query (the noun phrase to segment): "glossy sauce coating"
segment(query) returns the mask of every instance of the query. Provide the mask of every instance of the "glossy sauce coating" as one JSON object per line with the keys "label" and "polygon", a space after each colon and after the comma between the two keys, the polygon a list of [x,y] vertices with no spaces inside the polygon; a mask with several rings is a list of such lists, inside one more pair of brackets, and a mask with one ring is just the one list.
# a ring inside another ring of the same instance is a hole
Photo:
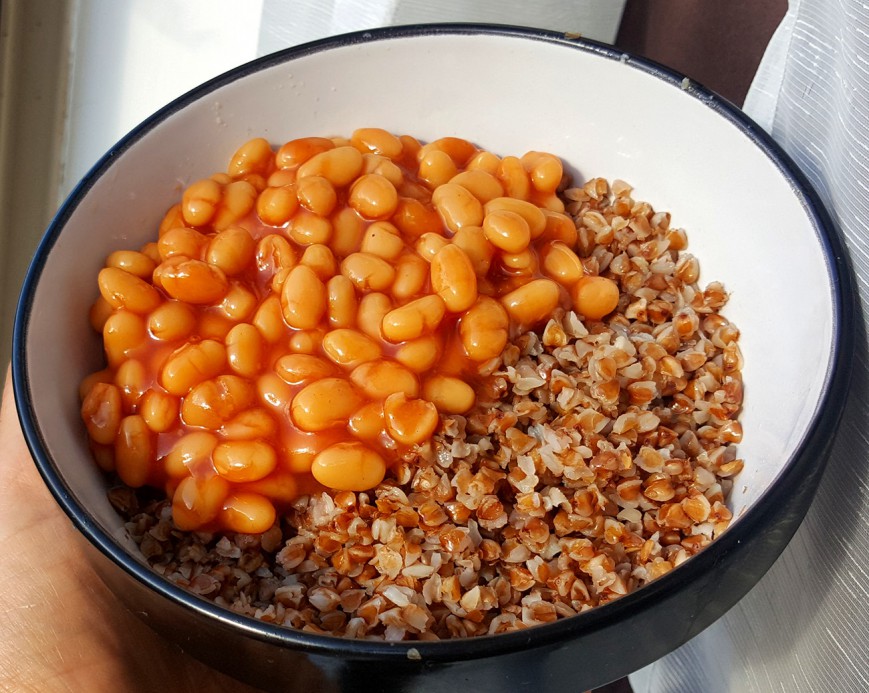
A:
{"label": "glossy sauce coating", "polygon": [[561,161],[538,151],[502,159],[456,137],[425,144],[374,128],[361,128],[345,139],[300,138],[274,149],[261,137],[244,144],[233,156],[226,172],[192,183],[162,221],[157,239],[141,249],[113,252],[99,276],[99,294],[90,321],[102,333],[109,366],[82,383],[82,415],[97,459],[130,486],[151,485],[167,489],[178,527],[260,532],[271,526],[281,505],[321,486],[358,492],[378,485],[392,464],[432,437],[442,414],[463,414],[474,407],[476,385],[488,375],[511,336],[543,324],[556,307],[572,305],[595,320],[616,308],[608,278],[586,287],[582,262],[574,250],[575,228],[556,193],[563,177]]}

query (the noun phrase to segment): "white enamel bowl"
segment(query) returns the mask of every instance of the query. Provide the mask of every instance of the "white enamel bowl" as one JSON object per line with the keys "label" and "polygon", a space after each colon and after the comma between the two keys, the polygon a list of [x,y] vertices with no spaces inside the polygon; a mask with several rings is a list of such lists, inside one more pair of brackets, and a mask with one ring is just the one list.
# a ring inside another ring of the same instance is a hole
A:
{"label": "white enamel bowl", "polygon": [[[760,578],[794,533],[813,494],[843,405],[854,334],[850,279],[841,241],[817,198],[788,157],[736,108],[680,75],[609,48],[544,32],[498,27],[446,25],[384,29],[325,40],[263,58],[217,78],[173,102],[135,129],[99,161],[60,209],[34,259],[22,293],[14,342],[14,385],[22,424],[38,467],[57,500],[87,540],[103,577],[131,609],[198,657],[245,680],[286,691],[304,686],[322,691],[365,688],[373,681],[385,690],[542,690],[586,689],[624,675],[675,648],[724,613]],[[701,260],[701,283],[721,279],[732,296],[725,313],[739,326],[745,363],[744,441],[739,448],[746,467],[734,483],[732,528],[714,545],[653,584],[625,598],[573,618],[520,633],[460,641],[393,644],[341,640],[291,631],[234,615],[168,584],[148,569],[105,497],[106,484],[90,458],[78,411],[77,387],[83,375],[101,366],[101,349],[86,320],[98,270],[111,250],[138,246],[152,238],[163,211],[177,201],[183,185],[223,168],[237,145],[256,135],[280,143],[299,136],[345,134],[361,126],[378,126],[425,140],[455,134],[499,154],[543,150],[559,154],[577,177],[621,178],[634,184],[636,196],[673,213],[673,223],[688,230],[690,249]]]}

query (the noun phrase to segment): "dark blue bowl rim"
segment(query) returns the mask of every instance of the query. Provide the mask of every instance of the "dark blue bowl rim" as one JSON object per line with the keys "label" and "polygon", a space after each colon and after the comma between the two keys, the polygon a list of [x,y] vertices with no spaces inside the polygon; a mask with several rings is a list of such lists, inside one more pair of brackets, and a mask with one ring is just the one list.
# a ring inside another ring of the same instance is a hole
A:
{"label": "dark blue bowl rim", "polygon": [[[12,371],[15,400],[26,441],[46,485],[78,530],[107,558],[145,586],[190,611],[234,627],[259,640],[314,654],[339,656],[353,659],[406,660],[410,649],[423,661],[445,662],[501,655],[534,647],[548,646],[586,636],[652,609],[656,603],[702,577],[726,555],[732,555],[742,541],[769,525],[779,505],[803,481],[808,468],[817,466],[840,419],[846,397],[855,340],[855,308],[849,260],[839,232],[811,184],[784,150],[742,111],[704,86],[666,67],[608,45],[551,31],[496,24],[449,23],[396,26],[353,32],[300,45],[253,60],[200,85],[166,105],[127,134],[98,161],[72,191],[51,222],[37,250],[24,281],[17,309],[13,337]],[[691,95],[742,131],[777,167],[802,204],[823,249],[830,278],[834,316],[832,351],[820,398],[804,438],[773,484],[733,527],[708,548],[675,570],[632,594],[573,617],[523,631],[468,639],[395,643],[345,639],[302,632],[261,622],[229,611],[173,585],[131,557],[114,538],[104,532],[72,494],[46,448],[31,402],[26,345],[30,308],[43,267],[65,223],[96,180],[110,169],[112,161],[150,130],[177,111],[218,88],[271,66],[337,47],[411,37],[483,34],[517,38],[557,45],[620,61]]]}

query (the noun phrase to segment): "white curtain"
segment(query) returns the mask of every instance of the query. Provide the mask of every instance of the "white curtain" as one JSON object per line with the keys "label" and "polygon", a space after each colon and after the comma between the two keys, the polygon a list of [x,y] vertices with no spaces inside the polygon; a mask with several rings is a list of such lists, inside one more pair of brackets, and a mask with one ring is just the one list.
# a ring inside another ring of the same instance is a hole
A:
{"label": "white curtain", "polygon": [[[793,541],[763,580],[727,615],[676,652],[630,677],[636,693],[769,693],[845,693],[869,691],[869,399],[869,367],[866,334],[861,328],[849,402],[827,471],[814,504]],[[809,177],[844,234],[852,258],[862,313],[869,300],[869,5],[855,0],[791,0],[789,10],[772,40],[748,96],[744,109],[773,135]]]}

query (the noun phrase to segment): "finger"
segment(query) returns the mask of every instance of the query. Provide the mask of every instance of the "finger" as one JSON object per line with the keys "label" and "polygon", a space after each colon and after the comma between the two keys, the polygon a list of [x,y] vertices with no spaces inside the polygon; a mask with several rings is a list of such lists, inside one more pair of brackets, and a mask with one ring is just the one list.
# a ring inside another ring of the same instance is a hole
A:
{"label": "finger", "polygon": [[164,640],[124,608],[94,573],[82,548],[82,539],[46,489],[29,453],[17,417],[8,371],[0,409],[0,546],[0,655],[0,690],[38,690],[42,692],[79,690],[148,691],[254,691],[196,661],[176,646]]}

